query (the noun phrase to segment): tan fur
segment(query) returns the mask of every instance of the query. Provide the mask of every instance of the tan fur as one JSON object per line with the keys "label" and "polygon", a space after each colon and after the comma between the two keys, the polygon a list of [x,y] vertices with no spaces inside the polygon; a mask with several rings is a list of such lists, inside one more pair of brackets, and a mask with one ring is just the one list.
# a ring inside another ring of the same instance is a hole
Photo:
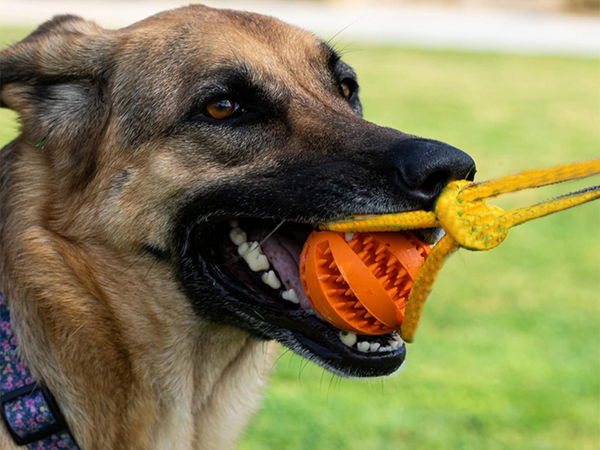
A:
{"label": "tan fur", "polygon": [[[284,304],[279,290],[268,290],[257,275],[240,265],[236,249],[228,240],[228,219],[237,218],[264,230],[279,222],[299,248],[304,241],[295,233],[310,233],[318,223],[340,217],[429,208],[446,182],[473,174],[473,159],[449,145],[408,135],[363,121],[355,74],[331,48],[312,35],[267,16],[192,6],[162,13],[126,28],[110,31],[75,16],[59,16],[46,23],[22,41],[0,52],[0,105],[17,111],[22,124],[20,136],[0,151],[0,291],[6,296],[22,359],[54,395],[81,450],[225,450],[233,446],[258,405],[272,363],[270,338],[341,376],[373,377],[393,374],[405,359],[405,346],[384,352],[361,352],[342,343],[339,330],[320,319],[308,306]],[[225,96],[241,106],[228,122],[209,117],[206,105]],[[16,450],[0,425],[0,449]],[[283,268],[292,279],[300,251]]]}
{"label": "tan fur", "polygon": [[[197,318],[178,286],[171,265],[140,253],[135,245],[141,238],[164,242],[166,223],[180,193],[199,183],[196,166],[203,165],[203,176],[215,178],[223,175],[203,162],[177,159],[169,150],[169,144],[159,141],[133,152],[124,151],[121,117],[113,116],[99,134],[89,138],[100,140],[97,173],[86,189],[74,189],[67,174],[74,170],[65,156],[71,135],[50,131],[47,151],[34,145],[52,125],[37,115],[35,106],[27,102],[28,83],[12,82],[2,88],[2,102],[21,114],[23,125],[21,138],[0,153],[5,184],[2,189],[2,241],[0,249],[0,287],[7,297],[19,342],[19,352],[37,378],[43,381],[54,394],[79,444],[84,450],[128,449],[230,449],[257,406],[270,366],[270,345],[252,340],[243,332],[227,326],[214,325]],[[183,21],[189,26],[189,14],[213,17],[202,26],[215,27],[214,35],[223,45],[210,45],[199,35],[194,53],[218,61],[233,57],[227,43],[236,42],[236,51],[253,56],[256,64],[280,64],[272,53],[263,51],[261,43],[231,26],[226,16],[199,8],[166,13],[124,30],[110,33],[91,23],[76,19],[66,22],[60,35],[44,35],[2,51],[6,57],[29,46],[41,71],[64,77],[71,61],[78,71],[94,71],[94,53],[86,53],[96,42],[106,40],[123,50],[117,65],[131,66],[121,72],[130,77],[151,75],[153,58],[137,62],[127,51],[128,46],[145,46],[155,58],[162,58],[161,40],[166,21]],[[122,191],[110,188],[119,182],[119,169],[127,169],[128,177]],[[0,448],[17,449],[0,426]],[[300,40],[316,41],[313,37],[295,29],[291,32]],[[118,80],[115,89],[128,88],[130,80]],[[269,22],[275,31],[283,25],[273,20]],[[173,114],[166,103],[161,115]],[[161,74],[152,74],[155,83],[161,83]],[[279,56],[293,63],[294,54]],[[64,136],[62,141],[51,142],[54,136]],[[64,29],[74,33],[65,40]]]}

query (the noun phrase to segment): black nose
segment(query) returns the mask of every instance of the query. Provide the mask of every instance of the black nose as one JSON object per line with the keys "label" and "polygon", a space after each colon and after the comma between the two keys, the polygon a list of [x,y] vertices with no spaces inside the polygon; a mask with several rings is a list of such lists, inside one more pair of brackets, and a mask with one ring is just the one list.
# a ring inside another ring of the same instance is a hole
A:
{"label": "black nose", "polygon": [[405,190],[406,194],[425,208],[430,207],[445,185],[451,181],[462,179],[473,180],[475,173],[475,162],[471,157],[459,149],[438,141],[421,139],[408,139],[397,143],[394,147],[395,181]]}

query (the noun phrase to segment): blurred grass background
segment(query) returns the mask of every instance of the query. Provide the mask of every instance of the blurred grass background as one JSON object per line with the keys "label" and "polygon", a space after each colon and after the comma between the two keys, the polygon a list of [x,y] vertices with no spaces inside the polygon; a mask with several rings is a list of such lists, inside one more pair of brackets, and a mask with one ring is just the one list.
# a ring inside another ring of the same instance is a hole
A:
{"label": "blurred grass background", "polygon": [[[458,252],[445,267],[429,300],[415,343],[409,346],[408,362],[397,376],[369,381],[342,380],[286,352],[275,364],[262,407],[239,446],[240,450],[299,450],[482,449],[599,449],[600,439],[600,204],[596,202],[513,229],[504,244],[490,253]],[[337,45],[358,74],[366,119],[410,133],[442,140],[471,153],[478,165],[477,179],[482,180],[514,172],[600,156],[600,61],[586,59],[443,52],[353,45]],[[596,179],[514,195],[498,203],[506,208],[528,204],[600,181]],[[17,134],[14,114],[4,109],[0,111],[0,145],[4,145]],[[2,28],[0,34],[2,47],[21,38],[30,30]]]}

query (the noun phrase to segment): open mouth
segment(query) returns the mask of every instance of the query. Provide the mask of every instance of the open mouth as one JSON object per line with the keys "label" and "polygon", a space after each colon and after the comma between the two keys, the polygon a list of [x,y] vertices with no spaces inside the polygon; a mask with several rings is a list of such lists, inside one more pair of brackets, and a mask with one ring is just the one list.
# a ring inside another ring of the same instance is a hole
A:
{"label": "open mouth", "polygon": [[212,286],[218,290],[224,302],[229,302],[229,311],[240,316],[241,323],[235,323],[259,338],[275,339],[295,352],[337,374],[345,376],[368,377],[388,375],[395,372],[403,363],[406,353],[404,342],[395,332],[378,335],[362,335],[341,331],[321,318],[312,308],[302,289],[298,266],[303,245],[315,227],[308,224],[241,218],[223,221],[207,226],[199,227],[194,234],[195,263],[199,272],[210,279]]}

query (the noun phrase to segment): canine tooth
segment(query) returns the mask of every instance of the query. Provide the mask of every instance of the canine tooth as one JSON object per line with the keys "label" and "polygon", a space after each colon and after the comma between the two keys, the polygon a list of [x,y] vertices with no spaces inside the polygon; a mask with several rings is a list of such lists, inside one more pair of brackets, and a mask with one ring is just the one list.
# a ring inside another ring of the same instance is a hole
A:
{"label": "canine tooth", "polygon": [[238,246],[238,251],[239,255],[243,257],[246,262],[251,270],[255,272],[265,271],[270,268],[269,262],[267,257],[261,253],[260,245],[256,242],[249,243],[245,242]]}
{"label": "canine tooth", "polygon": [[370,344],[370,348],[369,351],[372,352],[376,352],[380,348],[381,344],[376,342],[374,342]]}
{"label": "canine tooth", "polygon": [[357,337],[355,333],[341,331],[340,334],[340,338],[343,343],[349,347],[352,347],[357,341]]}
{"label": "canine tooth", "polygon": [[396,341],[397,341],[401,344],[405,343],[404,342],[402,338],[399,335],[395,334],[397,335],[393,335],[393,339]]}
{"label": "canine tooth", "polygon": [[229,220],[229,224],[231,228],[238,228],[239,226],[239,222],[236,220]]}
{"label": "canine tooth", "polygon": [[370,346],[369,342],[363,341],[364,342],[359,342],[357,345],[357,349],[361,352],[368,352],[370,348]]}
{"label": "canine tooth", "polygon": [[243,243],[247,241],[247,234],[241,229],[237,227],[233,227],[235,228],[232,228],[229,234],[230,239],[235,245],[239,246]]}
{"label": "canine tooth", "polygon": [[392,348],[393,349],[397,349],[400,345],[400,343],[398,341],[394,340],[389,340],[388,342]]}
{"label": "canine tooth", "polygon": [[269,270],[271,271],[265,272],[262,275],[262,281],[270,287],[274,289],[278,289],[282,286],[280,281],[273,270]]}
{"label": "canine tooth", "polygon": [[353,238],[355,233],[346,232],[344,236],[346,242],[350,242]]}
{"label": "canine tooth", "polygon": [[283,299],[290,301],[296,304],[300,303],[299,302],[299,299],[294,289],[292,288],[288,290],[283,292],[282,293],[281,295]]}

